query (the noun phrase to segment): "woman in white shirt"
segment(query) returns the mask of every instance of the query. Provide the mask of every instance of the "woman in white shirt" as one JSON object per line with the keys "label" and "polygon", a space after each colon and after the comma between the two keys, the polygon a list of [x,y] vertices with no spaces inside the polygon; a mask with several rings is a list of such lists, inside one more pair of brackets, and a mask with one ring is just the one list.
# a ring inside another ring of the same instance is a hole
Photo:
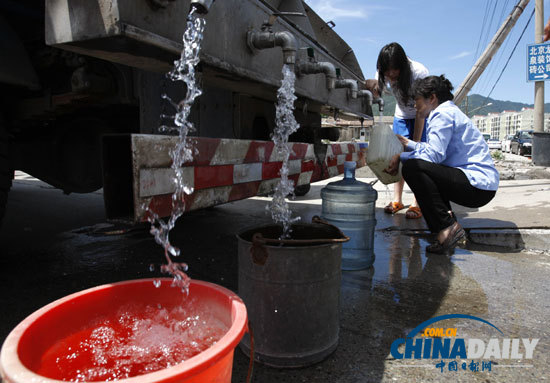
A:
{"label": "woman in white shirt", "polygon": [[[426,141],[425,128],[425,119],[418,118],[414,105],[414,99],[410,92],[412,83],[417,79],[426,77],[429,73],[425,66],[408,58],[403,48],[398,43],[394,42],[383,47],[378,55],[376,81],[368,80],[366,84],[376,98],[389,85],[390,90],[396,99],[393,127],[394,133],[415,141]],[[394,199],[384,209],[385,213],[393,214],[405,208],[402,201],[402,196],[404,184],[404,180],[402,179],[394,184]],[[422,213],[415,199],[413,203],[406,212],[406,218],[422,218]]]}

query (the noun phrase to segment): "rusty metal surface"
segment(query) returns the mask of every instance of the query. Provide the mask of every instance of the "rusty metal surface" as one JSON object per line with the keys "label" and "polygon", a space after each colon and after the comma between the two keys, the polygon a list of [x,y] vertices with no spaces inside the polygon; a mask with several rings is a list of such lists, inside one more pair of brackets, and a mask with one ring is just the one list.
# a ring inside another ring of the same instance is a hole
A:
{"label": "rusty metal surface", "polygon": [[[172,65],[173,60],[182,50],[181,38],[185,27],[184,20],[189,8],[189,1],[175,1],[165,7],[153,10],[146,1],[122,0],[46,0],[46,40],[48,44],[111,61],[148,70],[165,71]],[[271,4],[258,0],[225,0],[215,2],[206,17],[207,22],[201,55],[202,64],[210,66],[250,83],[255,83],[259,95],[263,86],[278,87],[282,78],[281,71],[283,54],[280,48],[265,49],[254,54],[246,45],[246,33],[250,30],[260,30],[261,25],[277,10]],[[273,31],[291,31],[298,41],[297,62],[308,60],[304,47],[314,47],[317,61],[331,62],[342,70],[342,79],[362,80],[363,76],[354,56],[344,55],[339,51],[342,40],[332,31],[323,33],[323,45],[312,34],[322,31],[300,25],[313,19],[319,29],[319,17],[306,6],[308,17],[298,22],[294,18],[281,16],[274,21]],[[348,98],[347,91],[341,89],[327,90],[324,75],[318,74],[299,77],[295,86],[298,95],[322,104],[327,104],[350,112],[367,114],[365,101]],[[304,6],[298,3],[294,8],[304,11]],[[234,86],[237,91],[240,84],[235,82]]]}
{"label": "rusty metal surface", "polygon": [[[300,233],[299,238],[325,238],[325,242],[301,242],[299,246],[265,246],[250,241],[250,234],[258,230],[270,235],[278,225],[268,225],[249,229],[237,234],[238,243],[239,295],[246,304],[250,325],[254,333],[254,359],[266,365],[277,367],[304,367],[323,360],[335,350],[339,336],[339,318],[341,249],[342,244],[329,241],[330,237],[339,237],[327,224],[293,224],[293,238]],[[239,347],[246,353],[250,353],[251,345],[251,338],[245,334]]]}

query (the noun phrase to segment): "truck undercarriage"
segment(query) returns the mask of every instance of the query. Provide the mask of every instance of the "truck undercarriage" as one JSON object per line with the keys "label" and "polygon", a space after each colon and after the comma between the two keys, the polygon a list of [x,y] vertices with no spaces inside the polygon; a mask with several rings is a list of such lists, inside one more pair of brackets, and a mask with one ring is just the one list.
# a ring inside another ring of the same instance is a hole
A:
{"label": "truck undercarriage", "polygon": [[[160,96],[167,93],[174,101],[183,98],[183,86],[167,80],[165,74],[179,54],[189,1],[71,0],[48,0],[44,2],[0,0],[0,28],[4,35],[3,50],[7,59],[0,64],[0,85],[2,89],[0,135],[0,205],[3,210],[14,169],[22,170],[66,192],[87,193],[105,187],[106,206],[129,206],[122,215],[114,214],[111,218],[143,219],[138,205],[144,203],[138,193],[147,179],[144,172],[134,166],[148,162],[135,155],[151,157],[152,153],[131,149],[135,141],[156,143],[170,137],[158,135],[167,106]],[[295,180],[298,186],[330,176],[328,171],[321,171],[333,160],[321,140],[332,135],[321,128],[321,114],[326,106],[365,117],[372,115],[369,100],[357,97],[357,84],[362,83],[362,73],[350,48],[303,1],[251,0],[216,1],[206,19],[207,23],[200,63],[197,70],[203,93],[195,102],[190,117],[197,130],[193,135],[199,147],[209,147],[204,143],[236,141],[229,145],[234,152],[251,145],[268,146],[275,122],[276,90],[281,80],[281,67],[289,52],[277,48],[257,49],[251,36],[282,32],[294,36],[297,45],[292,58],[297,73],[295,115],[301,129],[291,137],[291,142],[302,142],[314,156],[294,159],[311,163],[319,175]],[[117,177],[127,177],[133,193],[113,193],[108,190],[115,168]],[[196,207],[210,206],[228,201],[211,191]],[[247,192],[232,194],[236,199],[270,191],[266,184],[257,188],[248,186]],[[199,170],[206,177],[219,177],[212,164],[201,166]],[[360,157],[359,145],[337,144],[341,153],[351,151]],[[154,154],[163,159],[170,145],[153,148]],[[170,175],[165,171],[155,172],[154,179],[163,184],[158,178]],[[265,157],[262,167],[275,166]],[[308,73],[319,66],[324,72]],[[332,73],[332,67],[337,68],[338,79]],[[246,162],[221,165],[242,166]],[[249,182],[262,182],[267,179],[261,178]],[[171,164],[161,161],[164,168]]]}

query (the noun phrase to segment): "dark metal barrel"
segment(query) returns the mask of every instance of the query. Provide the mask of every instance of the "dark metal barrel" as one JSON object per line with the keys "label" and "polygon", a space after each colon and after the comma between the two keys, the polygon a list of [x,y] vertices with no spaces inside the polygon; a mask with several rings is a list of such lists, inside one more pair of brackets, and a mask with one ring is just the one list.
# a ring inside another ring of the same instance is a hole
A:
{"label": "dark metal barrel", "polygon": [[532,155],[532,161],[534,165],[541,166],[550,166],[550,132],[533,132]]}
{"label": "dark metal barrel", "polygon": [[[339,300],[340,292],[342,243],[349,239],[336,227],[325,223],[292,224],[291,240],[277,240],[282,232],[281,225],[269,225],[250,229],[238,234],[239,274],[239,295],[245,303],[248,312],[253,338],[255,360],[268,365],[281,368],[302,367],[321,361],[336,349],[338,343],[339,325]],[[247,333],[239,345],[244,352],[249,353],[251,346],[250,337]]]}

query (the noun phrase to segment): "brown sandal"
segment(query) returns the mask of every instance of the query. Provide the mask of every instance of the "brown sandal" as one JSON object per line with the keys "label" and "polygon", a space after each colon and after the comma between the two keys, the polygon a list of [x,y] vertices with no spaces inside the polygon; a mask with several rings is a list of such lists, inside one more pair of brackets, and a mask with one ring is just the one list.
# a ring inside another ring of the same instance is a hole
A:
{"label": "brown sandal", "polygon": [[426,246],[426,252],[430,253],[439,254],[444,254],[449,252],[453,250],[460,242],[464,243],[466,238],[466,234],[464,230],[457,221],[451,227],[448,237],[441,244],[438,240],[433,244]]}
{"label": "brown sandal", "polygon": [[394,214],[401,210],[405,208],[405,207],[402,203],[398,202],[391,202],[386,206],[384,208],[384,212],[388,214]]}
{"label": "brown sandal", "polygon": [[423,216],[421,210],[418,206],[411,206],[407,209],[406,214],[406,218],[409,219],[418,219],[422,217]]}

